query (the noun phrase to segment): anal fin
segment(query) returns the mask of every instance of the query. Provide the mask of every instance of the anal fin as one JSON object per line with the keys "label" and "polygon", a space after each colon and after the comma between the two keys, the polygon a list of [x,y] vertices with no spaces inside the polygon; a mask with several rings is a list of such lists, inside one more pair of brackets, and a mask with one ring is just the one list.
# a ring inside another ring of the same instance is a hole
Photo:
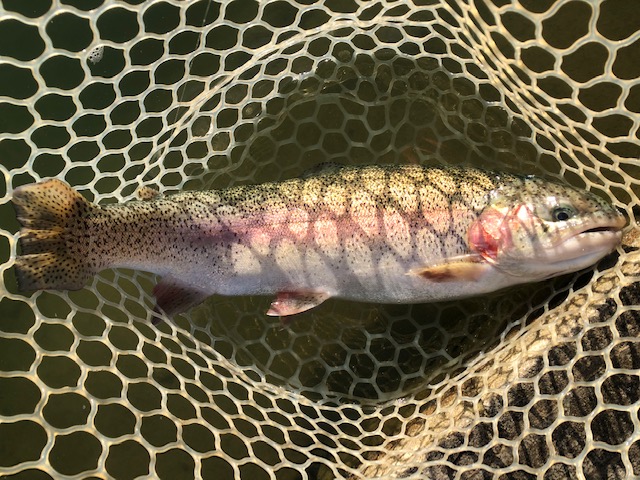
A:
{"label": "anal fin", "polygon": [[156,306],[155,311],[161,309],[169,316],[184,312],[205,300],[210,295],[197,289],[192,286],[183,284],[171,277],[165,277],[153,288],[153,294],[156,299]]}
{"label": "anal fin", "polygon": [[328,292],[299,291],[283,291],[278,292],[269,309],[266,314],[269,316],[288,316],[304,312],[319,305],[331,296]]}
{"label": "anal fin", "polygon": [[455,257],[446,262],[430,266],[414,268],[408,272],[408,274],[422,277],[427,280],[438,283],[449,282],[474,281],[479,280],[482,275],[486,272],[488,265],[481,255],[472,254],[474,255],[466,255],[459,257]]}

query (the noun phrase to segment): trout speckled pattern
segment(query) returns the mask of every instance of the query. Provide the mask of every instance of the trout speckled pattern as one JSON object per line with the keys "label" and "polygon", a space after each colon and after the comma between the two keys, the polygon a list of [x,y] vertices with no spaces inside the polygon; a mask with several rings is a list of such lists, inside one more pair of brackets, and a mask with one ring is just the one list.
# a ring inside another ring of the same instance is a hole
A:
{"label": "trout speckled pattern", "polygon": [[22,228],[20,239],[21,253],[14,262],[20,290],[81,289],[90,276],[106,268],[127,267],[162,274],[162,280],[154,289],[157,305],[169,315],[185,311],[211,295],[276,295],[267,314],[284,317],[311,309],[331,297],[382,303],[411,303],[441,301],[477,295],[586,268],[617,247],[626,220],[616,209],[591,193],[538,178],[469,168],[406,166],[323,167],[299,178],[280,182],[163,196],[147,195],[148,200],[105,206],[92,204],[65,183],[54,179],[16,188],[12,199]]}

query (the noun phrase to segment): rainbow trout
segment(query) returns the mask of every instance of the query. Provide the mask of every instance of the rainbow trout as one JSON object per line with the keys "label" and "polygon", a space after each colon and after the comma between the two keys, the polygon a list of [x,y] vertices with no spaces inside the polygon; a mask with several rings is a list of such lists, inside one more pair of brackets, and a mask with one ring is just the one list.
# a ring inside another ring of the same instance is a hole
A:
{"label": "rainbow trout", "polygon": [[411,303],[440,301],[483,294],[517,284],[532,282],[588,267],[613,250],[619,242],[626,220],[616,209],[591,193],[531,176],[524,177],[469,168],[432,168],[413,166],[324,167],[300,178],[280,182],[200,192],[188,192],[103,207],[91,203],[62,181],[53,179],[15,189],[13,200],[22,229],[20,239],[21,253],[14,262],[20,290],[80,289],[92,275],[106,268],[123,267],[144,270],[163,275],[153,291],[158,306],[169,315],[183,312],[213,294],[230,295],[275,295],[267,315],[286,316],[309,310],[331,297],[382,303]]}

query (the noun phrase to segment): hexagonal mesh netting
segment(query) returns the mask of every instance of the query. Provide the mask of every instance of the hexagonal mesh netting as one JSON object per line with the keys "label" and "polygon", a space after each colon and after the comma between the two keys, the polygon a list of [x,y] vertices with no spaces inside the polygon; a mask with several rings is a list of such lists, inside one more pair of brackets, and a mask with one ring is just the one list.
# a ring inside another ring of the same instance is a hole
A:
{"label": "hexagonal mesh netting", "polygon": [[149,184],[165,191],[211,188],[295,177],[319,162],[461,164],[560,178],[608,197],[633,219],[640,195],[640,12],[628,0],[499,0],[329,1],[0,0],[0,204],[0,472],[4,478],[279,478],[283,479],[380,478],[486,479],[629,478],[640,475],[640,314],[640,261],[631,229],[619,251],[588,271],[478,299],[427,305],[392,306],[330,301],[298,318],[288,329],[264,314],[270,299],[212,297],[201,306],[155,327],[150,324],[154,275],[126,270],[105,270],[82,291],[17,294],[13,269],[19,228],[11,204],[13,188],[52,176],[63,179],[100,204],[131,199],[138,188]]}

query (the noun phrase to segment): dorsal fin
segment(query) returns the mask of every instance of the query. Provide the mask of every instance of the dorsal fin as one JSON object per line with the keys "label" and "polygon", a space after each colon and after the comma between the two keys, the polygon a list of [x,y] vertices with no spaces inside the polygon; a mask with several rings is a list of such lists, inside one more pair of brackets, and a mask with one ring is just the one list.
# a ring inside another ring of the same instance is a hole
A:
{"label": "dorsal fin", "polygon": [[137,198],[143,201],[156,200],[160,197],[162,197],[162,195],[157,188],[143,185],[138,188],[135,193]]}
{"label": "dorsal fin", "polygon": [[300,177],[304,179],[324,174],[333,173],[345,167],[345,165],[335,162],[323,162],[304,171]]}

